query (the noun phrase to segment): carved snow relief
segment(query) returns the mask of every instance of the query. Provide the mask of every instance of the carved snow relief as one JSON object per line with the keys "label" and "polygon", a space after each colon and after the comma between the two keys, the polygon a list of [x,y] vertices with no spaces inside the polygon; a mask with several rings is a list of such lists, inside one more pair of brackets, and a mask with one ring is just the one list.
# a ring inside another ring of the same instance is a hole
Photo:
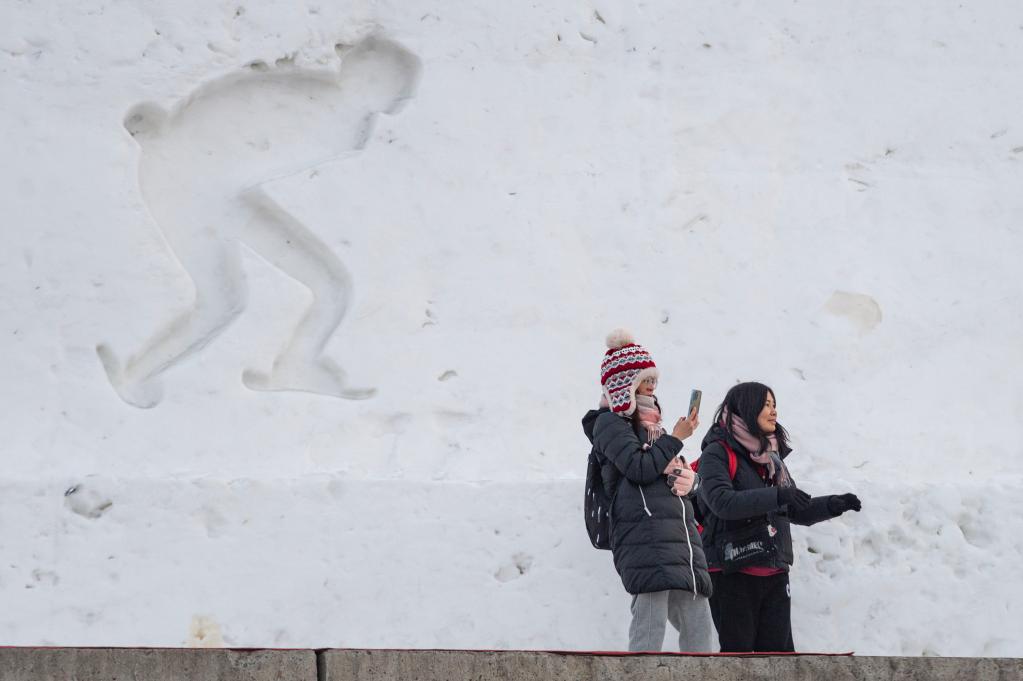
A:
{"label": "carved snow relief", "polygon": [[324,347],[347,313],[353,292],[353,280],[343,261],[313,232],[278,204],[265,189],[269,183],[357,153],[367,143],[377,113],[395,114],[413,96],[420,72],[420,60],[396,42],[372,36],[353,46],[337,46],[340,68],[334,71],[303,70],[285,62],[269,67],[262,63],[206,84],[168,111],[147,102],[130,109],[123,124],[141,147],[139,181],[145,204],[173,252],[193,282],[195,293],[192,307],[171,320],[123,362],[108,344],[96,348],[112,385],[126,402],[141,408],[154,407],[162,398],[160,375],[212,343],[247,306],[247,291],[241,264],[241,243],[311,290],[314,301],[268,370],[249,369],[243,373],[244,384],[255,390],[298,390],[351,399],[368,398],[374,389],[349,385],[342,368],[323,355]]}

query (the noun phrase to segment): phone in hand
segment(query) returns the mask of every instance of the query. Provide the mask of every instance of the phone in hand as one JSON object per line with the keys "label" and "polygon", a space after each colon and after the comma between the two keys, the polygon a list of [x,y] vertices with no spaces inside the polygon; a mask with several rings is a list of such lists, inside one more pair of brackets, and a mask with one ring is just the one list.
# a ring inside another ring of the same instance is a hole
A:
{"label": "phone in hand", "polygon": [[691,393],[687,416],[693,413],[694,409],[699,413],[702,396],[702,391],[693,389]]}

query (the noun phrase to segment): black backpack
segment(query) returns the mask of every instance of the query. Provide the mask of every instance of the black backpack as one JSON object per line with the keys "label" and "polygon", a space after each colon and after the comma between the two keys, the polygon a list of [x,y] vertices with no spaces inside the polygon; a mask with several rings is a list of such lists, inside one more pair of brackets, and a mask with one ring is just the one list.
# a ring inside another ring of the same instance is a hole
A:
{"label": "black backpack", "polygon": [[604,487],[601,470],[601,462],[595,449],[591,449],[588,459],[586,477],[586,485],[584,503],[584,518],[588,535],[593,546],[598,549],[611,550],[610,508],[612,499],[607,493]]}

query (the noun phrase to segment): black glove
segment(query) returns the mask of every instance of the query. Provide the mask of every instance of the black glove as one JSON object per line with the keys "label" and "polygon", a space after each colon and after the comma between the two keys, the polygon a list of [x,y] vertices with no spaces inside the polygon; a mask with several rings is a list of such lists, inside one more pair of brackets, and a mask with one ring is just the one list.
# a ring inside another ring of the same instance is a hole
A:
{"label": "black glove", "polygon": [[857,496],[848,492],[847,494],[829,496],[827,503],[827,508],[832,515],[837,516],[845,512],[850,510],[858,512],[861,510],[861,503]]}
{"label": "black glove", "polygon": [[811,503],[811,496],[796,487],[782,487],[777,490],[778,502],[780,506],[788,505],[791,511],[801,511],[807,509]]}

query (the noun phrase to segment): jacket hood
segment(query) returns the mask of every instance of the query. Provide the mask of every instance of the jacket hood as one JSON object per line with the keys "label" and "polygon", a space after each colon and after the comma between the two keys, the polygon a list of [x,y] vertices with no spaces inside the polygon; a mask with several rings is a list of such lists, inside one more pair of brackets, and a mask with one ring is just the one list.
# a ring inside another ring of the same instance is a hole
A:
{"label": "jacket hood", "polygon": [[584,432],[591,443],[593,442],[593,432],[595,423],[600,414],[610,411],[609,408],[604,407],[599,409],[589,410],[584,416],[582,420],[582,425]]}
{"label": "jacket hood", "polygon": [[733,439],[728,437],[727,431],[719,424],[715,422],[705,436],[701,444],[701,450],[705,449],[709,446],[716,443],[724,441],[730,441],[734,448],[736,444]]}

